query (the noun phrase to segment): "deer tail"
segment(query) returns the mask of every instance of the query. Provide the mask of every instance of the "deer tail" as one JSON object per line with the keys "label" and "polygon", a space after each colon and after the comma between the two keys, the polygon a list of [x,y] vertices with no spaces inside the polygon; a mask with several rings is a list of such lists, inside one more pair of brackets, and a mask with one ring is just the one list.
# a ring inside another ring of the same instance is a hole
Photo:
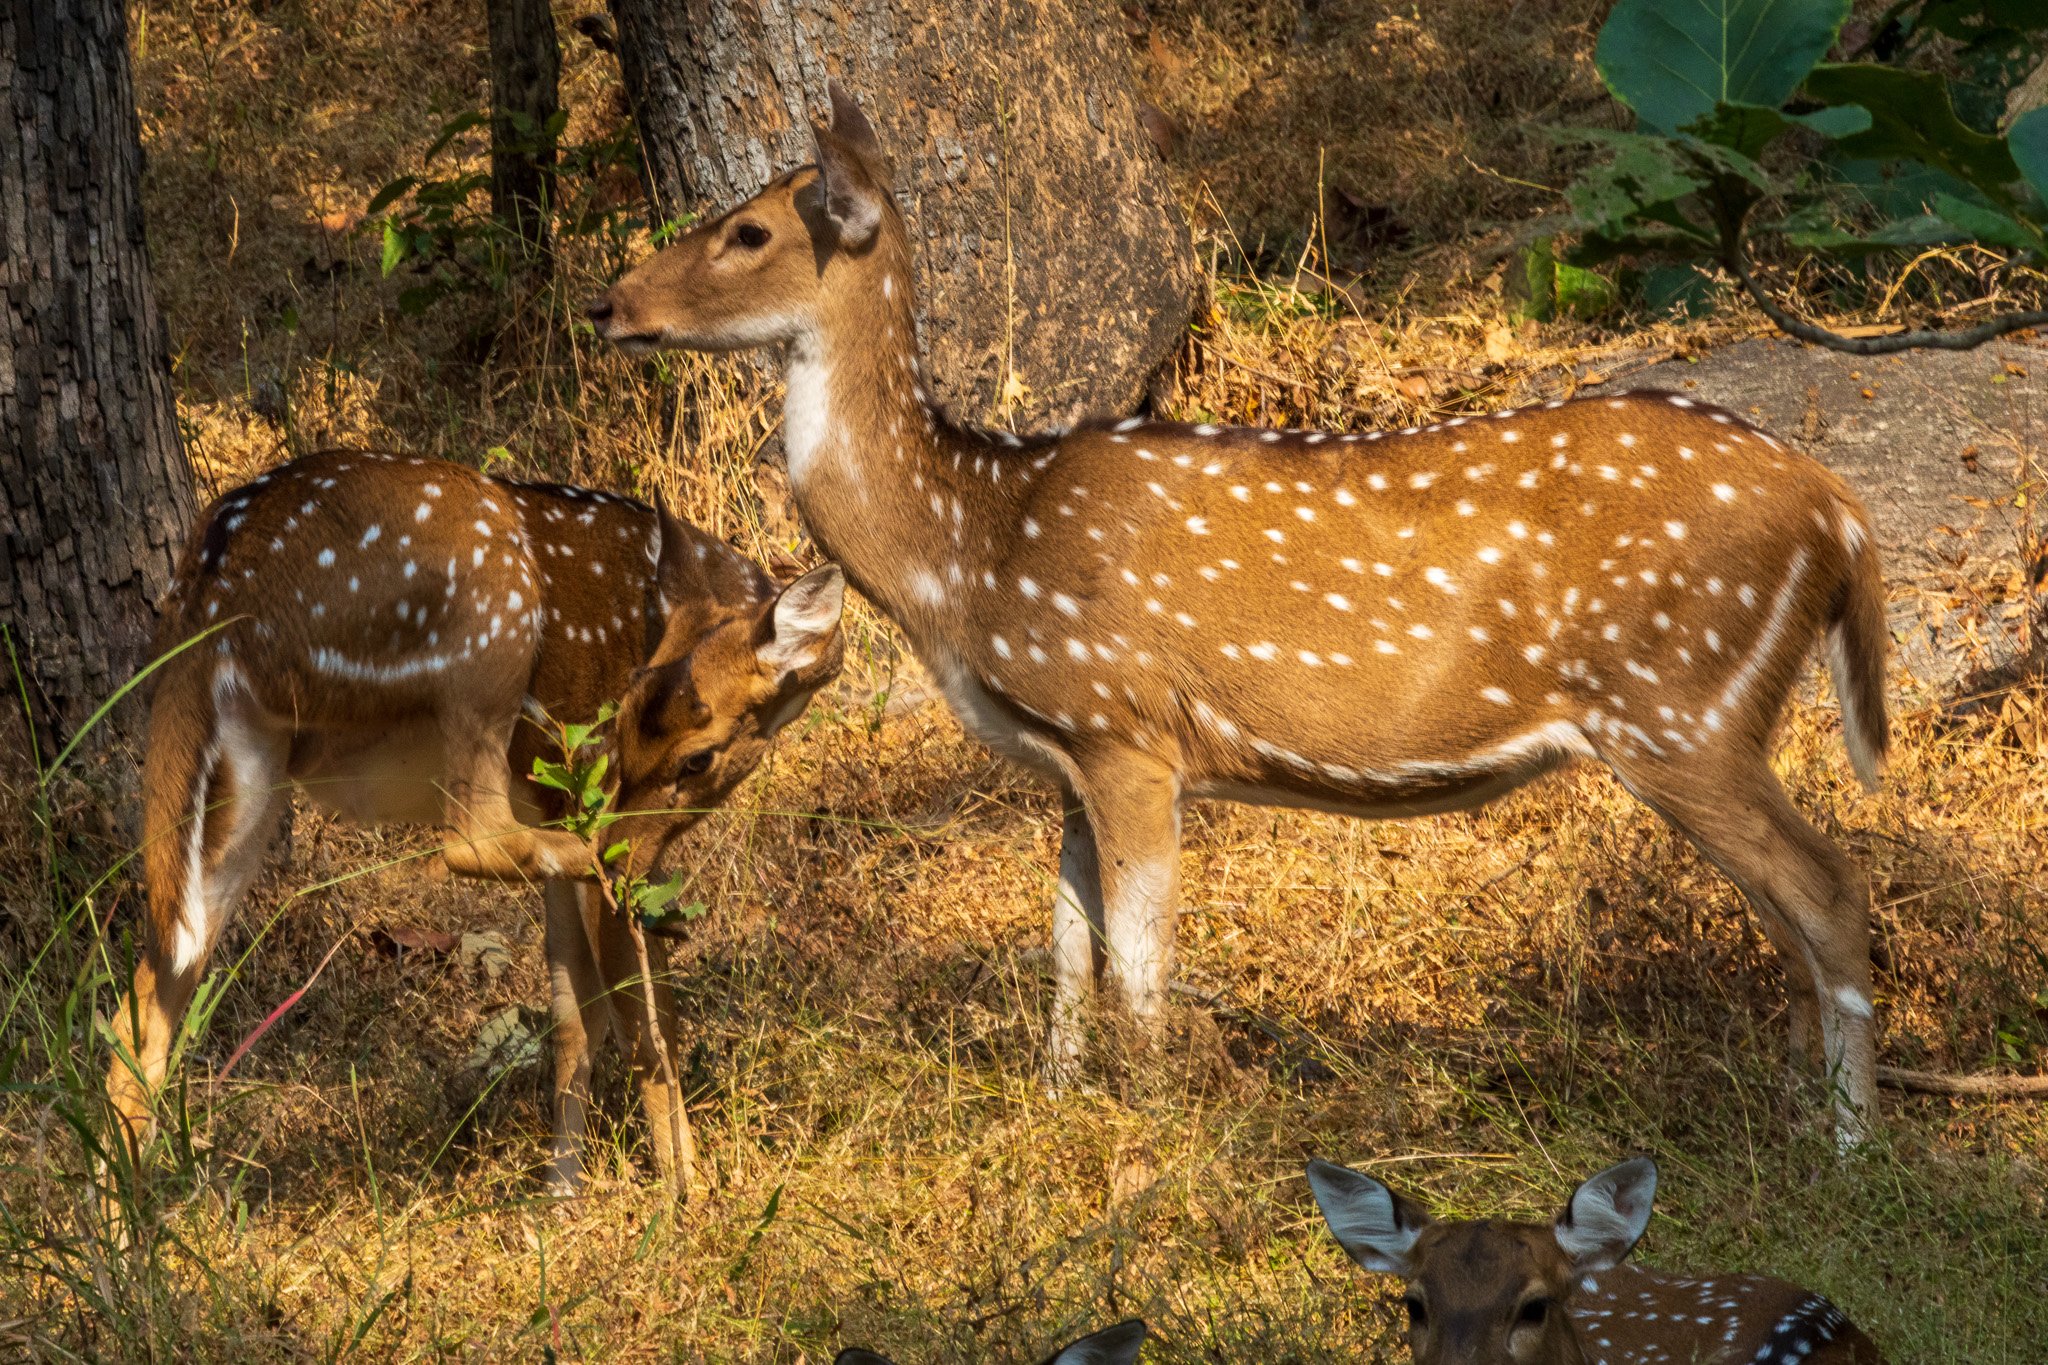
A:
{"label": "deer tail", "polygon": [[1828,663],[1841,708],[1846,745],[1853,768],[1866,788],[1875,790],[1890,741],[1885,690],[1885,666],[1889,641],[1879,557],[1863,509],[1855,505],[1841,508],[1842,537],[1851,558],[1834,615],[1827,628]]}
{"label": "deer tail", "polygon": [[220,758],[217,738],[218,716],[214,688],[214,650],[205,647],[190,649],[168,661],[158,673],[149,716],[147,749],[143,767],[144,857],[151,953],[174,975],[187,971],[205,953],[210,927],[204,889],[205,826],[210,791]]}

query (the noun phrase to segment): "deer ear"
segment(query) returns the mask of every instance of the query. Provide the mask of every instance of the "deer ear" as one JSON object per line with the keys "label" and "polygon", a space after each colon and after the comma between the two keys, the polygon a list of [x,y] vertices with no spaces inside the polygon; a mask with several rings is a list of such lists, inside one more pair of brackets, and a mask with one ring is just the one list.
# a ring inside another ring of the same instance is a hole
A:
{"label": "deer ear", "polygon": [[872,241],[880,225],[888,189],[888,170],[872,128],[851,96],[835,80],[827,85],[833,108],[830,128],[813,127],[820,177],[824,192],[826,213],[844,246],[857,251]]}
{"label": "deer ear", "polygon": [[887,179],[889,167],[875,131],[855,98],[835,79],[828,79],[827,92],[831,107],[830,132],[858,156],[873,176],[880,179]]}
{"label": "deer ear", "polygon": [[1147,1333],[1143,1320],[1132,1319],[1074,1341],[1056,1353],[1046,1365],[1132,1365],[1137,1360]]}
{"label": "deer ear", "polygon": [[1420,1231],[1432,1221],[1425,1212],[1375,1179],[1342,1166],[1311,1159],[1306,1174],[1320,1208],[1336,1240],[1357,1263],[1368,1270],[1407,1277],[1412,1270],[1410,1253]]}
{"label": "deer ear", "polygon": [[1573,1260],[1576,1273],[1593,1273],[1620,1264],[1643,1235],[1649,1222],[1657,1181],[1656,1165],[1647,1157],[1637,1157],[1601,1172],[1579,1185],[1555,1220],[1554,1232],[1559,1245]]}
{"label": "deer ear", "polygon": [[765,615],[756,637],[756,654],[764,670],[778,678],[816,665],[828,655],[836,642],[843,605],[844,575],[839,566],[829,564],[808,573],[785,588]]}

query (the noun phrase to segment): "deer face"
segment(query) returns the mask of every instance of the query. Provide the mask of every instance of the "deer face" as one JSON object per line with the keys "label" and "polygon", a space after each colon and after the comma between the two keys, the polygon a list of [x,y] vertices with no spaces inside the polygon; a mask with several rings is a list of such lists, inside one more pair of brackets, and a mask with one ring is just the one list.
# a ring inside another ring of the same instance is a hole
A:
{"label": "deer face", "polygon": [[627,814],[605,831],[603,843],[628,842],[627,873],[642,875],[658,864],[673,841],[725,797],[756,766],[776,733],[805,709],[816,690],[838,673],[843,654],[840,620],[845,579],[838,567],[829,565],[804,576],[761,606],[719,625],[681,651],[662,650],[634,679],[620,705],[613,745],[619,781],[615,809]]}
{"label": "deer face", "polygon": [[1416,1365],[1581,1365],[1586,1357],[1564,1308],[1584,1277],[1613,1267],[1627,1255],[1647,1225],[1655,1183],[1655,1165],[1640,1157],[1594,1176],[1578,1188],[1551,1228],[1491,1221],[1437,1223],[1421,1208],[1372,1177],[1318,1160],[1309,1164],[1308,1179],[1331,1230],[1348,1254],[1366,1269],[1404,1277],[1409,1343]]}
{"label": "deer face", "polygon": [[689,231],[624,276],[585,310],[599,337],[636,351],[664,348],[721,351],[773,345],[800,338],[815,329],[828,290],[827,274],[868,256],[886,215],[894,212],[888,193],[889,171],[872,129],[855,103],[834,84],[832,126],[815,129],[818,164],[783,174],[750,200]]}

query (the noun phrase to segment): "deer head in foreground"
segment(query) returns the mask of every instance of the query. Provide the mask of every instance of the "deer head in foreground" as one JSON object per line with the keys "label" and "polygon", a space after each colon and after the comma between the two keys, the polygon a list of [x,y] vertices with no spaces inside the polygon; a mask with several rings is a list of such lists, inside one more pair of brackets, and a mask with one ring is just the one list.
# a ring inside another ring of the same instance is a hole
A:
{"label": "deer head in foreground", "polygon": [[1733,1274],[1687,1278],[1621,1265],[1648,1226],[1657,1177],[1653,1162],[1638,1157],[1601,1172],[1577,1187],[1550,1227],[1488,1220],[1440,1222],[1374,1178],[1318,1159],[1308,1166],[1309,1183],[1334,1237],[1359,1266],[1407,1280],[1408,1338],[1416,1365],[1619,1365],[1656,1360],[1711,1365],[1880,1365],[1876,1346],[1825,1298],[1773,1277]]}
{"label": "deer head in foreground", "polygon": [[[1136,1365],[1147,1331],[1144,1321],[1132,1319],[1076,1340],[1047,1357],[1041,1365]],[[893,1361],[874,1352],[858,1348],[840,1351],[833,1365],[894,1365]]]}
{"label": "deer head in foreground", "polygon": [[628,348],[786,346],[785,439],[793,495],[813,537],[909,638],[969,732],[1059,784],[1066,806],[1054,938],[1053,1066],[1064,1071],[1078,1056],[1080,1010],[1106,974],[1139,1020],[1158,1020],[1171,975],[1182,802],[1213,797],[1396,818],[1473,807],[1572,761],[1598,759],[1726,872],[1755,906],[1785,966],[1795,1052],[1825,1066],[1845,1139],[1877,1118],[1866,887],[1860,872],[1794,809],[1769,768],[1770,736],[1812,645],[1825,639],[1855,772],[1873,782],[1886,745],[1883,589],[1866,511],[1835,476],[1734,415],[1675,394],[1642,392],[1448,420],[1394,432],[1291,432],[1126,419],[1025,436],[968,429],[933,408],[918,378],[908,238],[874,132],[852,100],[834,86],[831,127],[815,129],[817,160],[674,241],[589,308],[598,334]]}
{"label": "deer head in foreground", "polygon": [[202,518],[165,603],[159,653],[199,638],[156,674],[143,779],[148,910],[141,961],[118,1017],[108,1092],[139,1154],[172,1039],[220,932],[255,874],[294,784],[315,804],[362,823],[415,822],[445,826],[447,866],[465,876],[545,883],[557,1071],[554,1179],[573,1185],[579,1170],[591,1052],[616,1025],[639,1077],[662,1169],[687,1176],[690,1141],[680,1101],[659,1078],[637,961],[623,927],[597,909],[594,848],[563,830],[539,826],[563,814],[527,776],[551,741],[521,713],[538,707],[560,722],[592,722],[605,701],[619,699],[609,759],[622,818],[602,838],[631,846],[619,873],[642,873],[755,766],[773,736],[839,668],[842,576],[828,565],[778,592],[762,570],[715,539],[641,502],[592,490],[485,477],[459,464],[332,451],[285,464],[219,499]]}

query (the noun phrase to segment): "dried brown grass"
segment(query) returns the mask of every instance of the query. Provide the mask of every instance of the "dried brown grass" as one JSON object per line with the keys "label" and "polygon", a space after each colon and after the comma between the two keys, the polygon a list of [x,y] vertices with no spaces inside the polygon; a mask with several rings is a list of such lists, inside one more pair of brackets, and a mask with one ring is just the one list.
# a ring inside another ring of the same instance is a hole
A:
{"label": "dried brown grass", "polygon": [[[847,677],[696,840],[691,894],[712,905],[676,967],[711,1195],[680,1213],[632,1174],[632,1125],[602,1147],[594,1193],[568,1210],[537,1203],[547,1078],[528,1066],[492,1084],[463,1064],[484,1019],[544,1000],[536,897],[430,879],[397,858],[425,838],[355,830],[307,813],[217,960],[236,971],[185,1072],[194,1150],[158,1177],[142,1261],[83,1244],[125,1309],[104,1315],[35,1267],[76,1230],[79,1159],[44,1099],[0,1106],[0,1190],[18,1229],[0,1288],[0,1339],[31,1355],[227,1359],[514,1357],[816,1361],[857,1340],[918,1360],[1032,1360],[1054,1339],[1129,1312],[1160,1329],[1153,1361],[1402,1359],[1384,1286],[1357,1277],[1324,1236],[1297,1175],[1307,1152],[1373,1165],[1452,1211],[1543,1214],[1585,1169],[1646,1148],[1666,1167],[1651,1261],[1770,1269],[1822,1285],[1905,1361],[2031,1361],[2048,1338],[2043,1111],[2009,1103],[1892,1100],[1887,1144],[1840,1163],[1810,1101],[1787,1092],[1778,966],[1734,891],[1602,773],[1575,770],[1473,814],[1377,826],[1297,813],[1203,806],[1188,820],[1180,1008],[1165,1052],[1062,1095],[1038,1083],[1056,813],[1048,797],[962,737],[883,622],[860,612]],[[567,307],[607,262],[570,254],[568,287],[401,318],[364,241],[331,231],[472,95],[481,19],[441,0],[243,5],[168,0],[147,6],[142,62],[154,251],[174,330],[188,449],[212,487],[318,444],[372,442],[477,461],[499,446],[520,466],[654,494],[762,558],[782,550],[751,494],[751,461],[775,421],[771,393],[748,370],[681,357],[650,367],[594,351],[568,327]],[[1584,96],[1593,3],[1328,8],[1311,26],[1330,46],[1291,47],[1292,10],[1188,4],[1161,11],[1162,42],[1200,82],[1141,59],[1154,99],[1201,130],[1186,165],[1191,201],[1308,233],[1315,141],[1339,177],[1397,187],[1403,217],[1469,259],[1414,295],[1387,286],[1355,312],[1232,272],[1182,369],[1182,409],[1252,422],[1368,425],[1552,393],[1715,333],[1511,327],[1485,281],[1486,227],[1542,201],[1460,164],[1509,161],[1527,123]],[[2047,1062],[2043,695],[2026,689],[1969,718],[1909,710],[1883,792],[1853,786],[1825,696],[1799,704],[1779,766],[1801,804],[1873,874],[1887,1057],[1952,1069]],[[516,958],[497,982],[371,949],[372,927],[496,928]],[[340,938],[335,965],[225,1083],[218,1065]],[[579,130],[611,115],[607,67],[572,37],[567,82]],[[14,982],[55,912],[25,890],[0,953]],[[1291,163],[1235,157],[1226,100],[1301,152]],[[42,884],[39,850],[12,838],[0,850],[12,886]],[[29,998],[59,1007],[64,974],[44,972]]]}

